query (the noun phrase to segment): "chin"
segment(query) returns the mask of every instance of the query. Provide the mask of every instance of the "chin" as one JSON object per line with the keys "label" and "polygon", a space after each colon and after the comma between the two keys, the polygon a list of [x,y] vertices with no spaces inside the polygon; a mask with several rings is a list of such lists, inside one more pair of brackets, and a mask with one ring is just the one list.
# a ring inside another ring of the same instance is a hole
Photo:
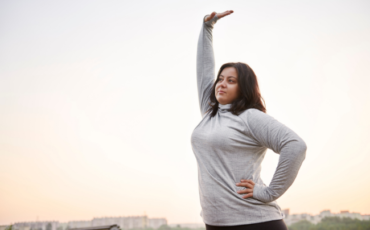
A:
{"label": "chin", "polygon": [[221,100],[217,100],[219,104],[229,104],[226,102]]}

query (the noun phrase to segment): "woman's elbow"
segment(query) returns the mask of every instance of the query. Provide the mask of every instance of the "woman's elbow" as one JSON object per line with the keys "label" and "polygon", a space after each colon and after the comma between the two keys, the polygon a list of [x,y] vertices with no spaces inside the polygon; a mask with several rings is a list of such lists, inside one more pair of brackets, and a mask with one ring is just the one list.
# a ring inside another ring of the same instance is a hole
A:
{"label": "woman's elbow", "polygon": [[297,151],[298,149],[297,153],[300,154],[303,159],[305,159],[306,155],[307,147],[306,143],[301,138],[297,143]]}
{"label": "woman's elbow", "polygon": [[293,155],[295,159],[299,159],[303,161],[304,160],[306,156],[307,146],[304,140],[299,137],[297,137],[293,140],[295,141],[290,142],[290,146],[292,157]]}

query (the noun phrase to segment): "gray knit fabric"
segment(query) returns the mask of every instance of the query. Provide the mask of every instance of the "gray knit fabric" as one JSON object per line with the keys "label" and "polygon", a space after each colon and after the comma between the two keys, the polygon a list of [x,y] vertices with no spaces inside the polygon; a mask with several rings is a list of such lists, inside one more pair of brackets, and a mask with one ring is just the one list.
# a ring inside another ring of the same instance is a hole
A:
{"label": "gray knit fabric", "polygon": [[[212,29],[218,19],[216,15],[212,20],[207,22],[203,20],[197,50],[197,83],[200,109],[203,118],[193,131],[191,138],[192,148],[197,161],[198,171],[200,201],[202,209],[200,214],[205,224],[217,226],[228,226],[257,223],[274,220],[283,219],[284,215],[276,201],[279,197],[283,195],[292,184],[296,177],[306,154],[307,147],[304,141],[293,131],[269,115],[256,109],[249,109],[237,116],[228,111],[232,104],[219,105],[218,113],[212,119],[206,111],[209,107],[208,102],[215,76],[215,66],[212,39]],[[261,163],[268,148],[281,155],[272,180],[268,186],[264,184],[260,177]],[[245,199],[241,198],[246,194],[238,194],[237,191],[245,189],[235,185],[242,179],[252,179],[255,183],[253,197]]]}

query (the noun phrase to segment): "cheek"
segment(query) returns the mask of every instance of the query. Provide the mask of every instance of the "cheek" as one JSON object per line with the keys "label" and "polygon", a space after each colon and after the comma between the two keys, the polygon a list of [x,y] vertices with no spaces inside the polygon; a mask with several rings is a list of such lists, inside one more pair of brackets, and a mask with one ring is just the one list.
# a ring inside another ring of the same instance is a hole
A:
{"label": "cheek", "polygon": [[234,86],[232,92],[233,92],[233,96],[236,97],[238,97],[239,93],[239,87],[238,86]]}

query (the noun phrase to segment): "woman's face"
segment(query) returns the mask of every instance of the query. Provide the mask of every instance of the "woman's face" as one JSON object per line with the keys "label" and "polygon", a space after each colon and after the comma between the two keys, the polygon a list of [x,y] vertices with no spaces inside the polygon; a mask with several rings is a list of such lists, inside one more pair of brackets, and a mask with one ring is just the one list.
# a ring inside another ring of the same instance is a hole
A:
{"label": "woman's face", "polygon": [[238,78],[236,70],[234,67],[228,67],[224,69],[223,69],[218,79],[218,81],[215,88],[215,94],[217,101],[221,104],[231,104],[234,100],[238,98],[239,94]]}

